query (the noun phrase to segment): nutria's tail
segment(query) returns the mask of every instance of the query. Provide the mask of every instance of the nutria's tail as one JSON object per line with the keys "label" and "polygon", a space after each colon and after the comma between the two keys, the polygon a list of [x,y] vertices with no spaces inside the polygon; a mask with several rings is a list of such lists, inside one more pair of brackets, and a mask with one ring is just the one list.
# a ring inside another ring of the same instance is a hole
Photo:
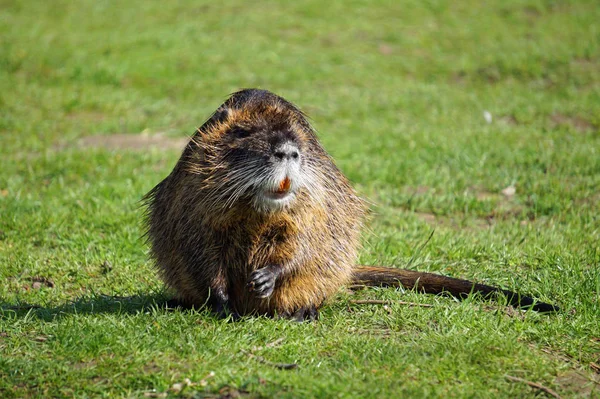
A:
{"label": "nutria's tail", "polygon": [[439,294],[446,293],[458,298],[465,298],[471,293],[479,293],[485,298],[492,297],[498,293],[505,295],[510,305],[534,310],[540,312],[554,312],[560,310],[557,306],[537,301],[530,297],[506,290],[465,280],[443,276],[437,274],[385,267],[357,266],[353,272],[352,284],[362,286],[402,286],[408,289],[414,289],[431,294]]}

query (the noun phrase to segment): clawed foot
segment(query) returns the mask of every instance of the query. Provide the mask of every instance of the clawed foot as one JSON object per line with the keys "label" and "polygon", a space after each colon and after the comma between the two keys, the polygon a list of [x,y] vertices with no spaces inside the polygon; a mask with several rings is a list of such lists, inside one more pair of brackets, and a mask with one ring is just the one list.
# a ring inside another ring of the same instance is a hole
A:
{"label": "clawed foot", "polygon": [[[229,309],[226,302],[217,301],[208,303],[208,307],[213,314],[220,319],[225,319],[231,316],[231,321],[238,321],[242,318],[238,313]],[[177,298],[173,298],[165,302],[164,305],[167,310],[186,310],[201,309],[202,307],[197,307],[190,303],[186,301]]]}
{"label": "clawed foot", "polygon": [[319,316],[319,311],[315,305],[313,305],[298,309],[293,313],[282,313],[278,317],[293,320],[299,322],[310,321],[314,321],[318,320]]}
{"label": "clawed foot", "polygon": [[262,268],[252,272],[248,280],[247,286],[251,292],[255,293],[258,298],[269,298],[273,293],[277,279],[281,272],[281,268],[276,266],[267,266],[269,267]]}
{"label": "clawed foot", "polygon": [[178,309],[183,310],[187,310],[194,309],[194,306],[188,302],[182,300],[178,298],[172,298],[164,302],[164,307],[168,310],[174,310]]}
{"label": "clawed foot", "polygon": [[225,319],[231,316],[231,321],[237,321],[241,318],[238,313],[230,309],[229,302],[229,297],[225,291],[225,290],[218,288],[211,292],[209,299],[208,305],[213,313],[220,319]]}
{"label": "clawed foot", "polygon": [[230,315],[231,317],[230,321],[234,322],[238,321],[242,318],[241,317],[237,312],[233,311],[232,312],[226,304],[218,304],[217,306],[213,306],[211,309],[214,314],[220,319],[227,319]]}

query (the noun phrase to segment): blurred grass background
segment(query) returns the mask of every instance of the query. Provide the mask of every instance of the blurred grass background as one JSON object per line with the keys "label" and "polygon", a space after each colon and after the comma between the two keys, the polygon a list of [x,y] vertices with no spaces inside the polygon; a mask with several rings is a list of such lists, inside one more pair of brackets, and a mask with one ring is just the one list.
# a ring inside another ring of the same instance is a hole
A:
{"label": "blurred grass background", "polygon": [[[111,397],[237,395],[252,397],[537,396],[540,391],[506,380],[505,374],[541,382],[567,396],[598,397],[600,290],[599,212],[600,188],[600,6],[594,1],[433,1],[229,2],[0,1],[0,338],[0,392],[6,397]],[[270,89],[302,107],[311,117],[325,147],[374,208],[359,261],[434,271],[518,290],[561,305],[565,312],[552,316],[513,312],[475,300],[463,302],[390,290],[370,290],[352,295],[343,293],[324,308],[322,320],[310,326],[255,318],[232,326],[205,313],[165,312],[152,306],[165,295],[146,253],[138,199],[169,173],[179,155],[178,147],[231,92],[246,87]],[[283,345],[263,352],[269,360],[298,362],[298,371],[280,371],[239,353],[283,337]],[[347,302],[354,297],[408,300],[435,304],[435,309],[356,307]],[[187,378],[197,384],[178,392],[171,387]]]}

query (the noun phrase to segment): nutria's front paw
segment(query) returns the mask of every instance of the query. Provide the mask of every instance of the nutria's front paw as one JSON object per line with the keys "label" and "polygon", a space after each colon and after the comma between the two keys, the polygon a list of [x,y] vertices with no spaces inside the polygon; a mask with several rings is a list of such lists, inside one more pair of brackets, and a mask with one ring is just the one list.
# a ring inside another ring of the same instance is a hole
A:
{"label": "nutria's front paw", "polygon": [[313,305],[308,305],[310,306],[303,307],[292,313],[290,312],[284,312],[278,315],[278,317],[288,319],[299,322],[309,321],[315,321],[319,319],[319,312],[317,306]]}
{"label": "nutria's front paw", "polygon": [[251,273],[247,285],[250,291],[255,293],[260,298],[267,298],[272,295],[274,290],[276,281],[281,272],[281,268],[277,266],[269,266],[257,270]]}

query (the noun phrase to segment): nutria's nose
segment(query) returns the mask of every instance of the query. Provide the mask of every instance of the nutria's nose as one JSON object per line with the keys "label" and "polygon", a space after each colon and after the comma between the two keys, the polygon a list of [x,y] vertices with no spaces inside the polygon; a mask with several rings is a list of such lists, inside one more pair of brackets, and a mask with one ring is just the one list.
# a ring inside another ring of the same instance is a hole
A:
{"label": "nutria's nose", "polygon": [[292,160],[297,160],[299,157],[299,152],[297,146],[289,142],[280,145],[275,149],[274,154],[275,158],[279,160],[285,160],[283,159]]}

